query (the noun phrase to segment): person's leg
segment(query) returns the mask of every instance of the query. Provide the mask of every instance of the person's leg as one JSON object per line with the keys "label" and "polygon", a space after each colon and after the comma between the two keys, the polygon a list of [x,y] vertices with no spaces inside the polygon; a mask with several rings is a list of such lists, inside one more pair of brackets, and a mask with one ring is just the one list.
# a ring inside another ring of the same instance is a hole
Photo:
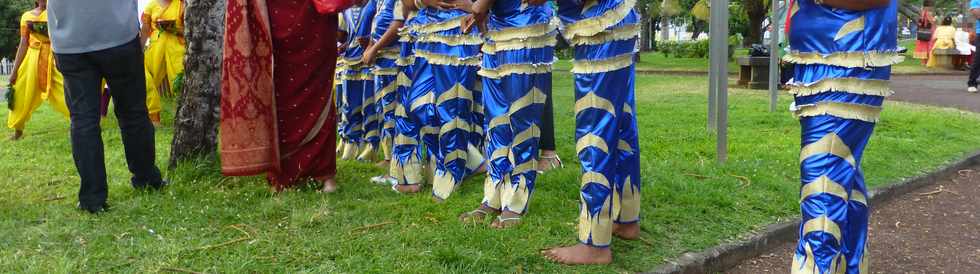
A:
{"label": "person's leg", "polygon": [[863,152],[873,131],[874,123],[837,117],[829,115],[814,116],[800,119],[802,129],[801,170],[801,210],[803,222],[800,227],[800,237],[793,263],[793,271],[822,272],[846,269],[857,271],[863,258],[867,238],[868,212],[866,190],[860,168]]}
{"label": "person's leg", "polygon": [[381,138],[382,114],[379,110],[379,102],[380,96],[378,96],[374,79],[365,81],[365,86],[363,90],[364,97],[363,104],[363,112],[364,118],[363,127],[364,134],[363,141],[365,146],[357,158],[360,161],[371,161],[375,159],[377,151],[380,145]]}
{"label": "person's leg", "polygon": [[[976,88],[978,85],[977,79],[980,77],[980,54],[973,54],[973,64],[971,67],[967,85],[972,88]],[[980,47],[980,39],[976,39],[974,42],[974,46]]]}
{"label": "person's leg", "polygon": [[380,100],[379,106],[383,118],[381,136],[381,149],[383,156],[381,166],[387,167],[392,157],[392,150],[395,133],[395,108],[398,103],[397,96],[398,84],[395,75],[381,75],[376,77],[376,85],[378,85],[378,92]]}
{"label": "person's leg", "polygon": [[504,174],[507,178],[501,195],[502,213],[493,226],[497,228],[506,228],[517,224],[517,220],[527,212],[537,177],[537,167],[538,143],[540,135],[540,120],[545,102],[548,96],[542,90],[549,89],[552,81],[549,73],[526,75],[514,75],[503,77],[504,83],[502,88],[508,90],[509,96],[513,101],[508,102],[509,107],[508,116],[510,132],[513,134],[508,145],[508,155],[506,159],[511,167],[508,173]]}
{"label": "person's leg", "polygon": [[81,185],[79,191],[79,207],[90,212],[98,212],[105,208],[108,192],[104,159],[103,143],[101,138],[100,117],[99,112],[102,74],[99,67],[89,54],[72,54],[68,55],[56,55],[57,66],[64,76],[67,102],[71,113],[71,141],[73,158],[80,177]]}
{"label": "person's leg", "polygon": [[436,168],[433,178],[433,195],[438,201],[446,200],[470,172],[467,166],[469,158],[468,148],[471,144],[472,117],[474,97],[472,91],[477,81],[476,73],[479,67],[466,65],[434,65],[435,78],[443,81],[434,83],[434,93],[436,113],[436,125],[441,125],[438,132],[437,152],[435,156]]}
{"label": "person's leg", "polygon": [[[636,117],[635,92],[629,92],[621,112],[617,114],[620,129],[619,136],[620,140],[617,146],[617,161],[616,188],[613,199],[618,201],[620,206],[617,210],[614,221],[613,235],[623,239],[638,239],[640,230],[641,187],[642,183],[640,172],[640,152],[637,121]],[[633,84],[631,84],[629,89],[633,90]]]}
{"label": "person's leg", "polygon": [[542,113],[541,122],[541,135],[539,140],[540,154],[537,169],[542,172],[557,168],[563,167],[563,164],[557,154],[556,148],[554,118],[554,112],[552,90],[550,84],[547,89],[542,90],[547,96]]}
{"label": "person's leg", "polygon": [[404,193],[415,193],[421,191],[421,186],[424,181],[422,163],[423,156],[422,133],[421,129],[425,126],[423,118],[425,102],[420,102],[426,98],[423,94],[421,87],[414,87],[414,70],[412,65],[405,64],[400,71],[403,75],[399,77],[397,98],[401,102],[395,106],[395,134],[392,159],[390,166],[389,174],[396,179],[395,190]]}
{"label": "person's leg", "polygon": [[146,103],[150,119],[154,126],[160,126],[161,122],[160,114],[162,109],[160,95],[156,87],[157,86],[152,85],[152,80],[149,71],[145,71],[144,74],[146,78]]}
{"label": "person's leg", "polygon": [[115,100],[115,113],[119,122],[126,158],[130,171],[133,175],[131,182],[134,187],[160,187],[163,183],[160,172],[155,163],[155,130],[149,119],[146,102],[146,82],[143,62],[142,49],[137,39],[124,45],[93,53],[92,58],[103,72],[112,92],[112,96]]}

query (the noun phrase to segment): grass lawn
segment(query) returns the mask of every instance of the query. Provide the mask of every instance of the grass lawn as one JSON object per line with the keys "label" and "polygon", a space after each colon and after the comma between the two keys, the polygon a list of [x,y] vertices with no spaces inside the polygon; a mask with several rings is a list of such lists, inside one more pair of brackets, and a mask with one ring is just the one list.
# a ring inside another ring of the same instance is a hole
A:
{"label": "grass lawn", "polygon": [[[217,272],[472,273],[507,272],[589,273],[646,271],[687,251],[696,251],[741,237],[765,225],[794,218],[797,214],[799,125],[788,112],[767,113],[767,96],[761,91],[732,90],[731,99],[731,160],[722,166],[714,162],[714,137],[705,131],[705,81],[703,77],[641,76],[637,79],[642,148],[643,200],[642,241],[614,241],[615,263],[608,267],[566,267],[550,263],[538,255],[538,250],[555,245],[574,243],[578,205],[578,166],[574,156],[572,80],[568,73],[556,74],[555,96],[559,152],[569,165],[564,169],[542,176],[524,224],[507,231],[461,225],[455,217],[477,205],[482,197],[482,178],[469,179],[445,204],[434,204],[427,195],[402,196],[366,181],[382,171],[368,164],[348,162],[340,163],[341,192],[329,195],[317,194],[313,185],[273,197],[262,178],[222,178],[214,165],[205,162],[185,164],[166,174],[173,184],[161,193],[141,193],[131,190],[116,123],[111,119],[104,124],[112,211],[95,217],[74,210],[78,180],[71,158],[67,122],[44,105],[28,125],[26,139],[18,142],[0,141],[0,217],[0,272],[153,272],[181,270]],[[890,102],[866,153],[864,171],[873,187],[924,173],[980,148],[980,135],[976,135],[980,114]],[[169,122],[157,132],[158,162],[166,162],[172,131]],[[785,109],[790,97],[782,96],[780,109]],[[3,127],[0,134],[4,138],[13,132]]]}
{"label": "grass lawn", "polygon": [[[707,72],[710,64],[708,58],[689,58],[667,57],[659,52],[643,52],[640,61],[637,65],[637,70],[669,71],[692,72]],[[566,71],[571,69],[571,60],[559,60],[553,69]],[[739,67],[733,59],[728,64],[729,73],[738,73]],[[740,49],[736,51],[736,56],[744,56],[748,54],[746,49]]]}

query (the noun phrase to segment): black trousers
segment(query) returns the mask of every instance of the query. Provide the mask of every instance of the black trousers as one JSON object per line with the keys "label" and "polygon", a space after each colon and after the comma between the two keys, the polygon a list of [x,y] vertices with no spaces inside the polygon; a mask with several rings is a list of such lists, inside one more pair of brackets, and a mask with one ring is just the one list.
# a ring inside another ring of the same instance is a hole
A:
{"label": "black trousers", "polygon": [[81,186],[79,192],[79,206],[85,209],[98,209],[104,207],[108,194],[104,150],[100,124],[100,102],[103,78],[107,81],[115,101],[115,112],[121,132],[128,167],[132,174],[131,183],[135,188],[158,187],[162,184],[161,174],[155,163],[155,130],[149,119],[146,104],[146,84],[144,70],[142,49],[138,38],[121,46],[93,52],[78,54],[55,54],[57,66],[64,76],[66,99],[71,115],[71,141],[73,158],[81,180]]}
{"label": "black trousers", "polygon": [[[970,70],[970,75],[968,81],[968,87],[975,87],[979,85],[977,81],[980,76],[980,53],[975,53],[973,63]],[[980,47],[980,39],[976,39],[974,42],[974,46]]]}

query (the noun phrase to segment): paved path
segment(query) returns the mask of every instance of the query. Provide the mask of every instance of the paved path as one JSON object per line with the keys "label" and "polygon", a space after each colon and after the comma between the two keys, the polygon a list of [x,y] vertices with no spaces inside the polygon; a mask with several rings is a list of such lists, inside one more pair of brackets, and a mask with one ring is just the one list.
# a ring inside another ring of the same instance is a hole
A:
{"label": "paved path", "polygon": [[[872,273],[980,273],[980,199],[980,166],[975,166],[946,179],[873,207],[870,229],[870,269]],[[897,93],[888,99],[914,103],[955,108],[968,111],[980,112],[980,94],[966,93],[966,75],[952,75],[893,76],[892,87]],[[732,274],[765,273],[788,273],[796,243],[787,242],[761,256],[743,262],[728,272]]]}
{"label": "paved path", "polygon": [[[874,205],[870,228],[870,273],[980,273],[980,203],[977,199],[980,194],[980,166],[974,166],[944,180],[898,197],[879,205]],[[759,257],[745,261],[727,273],[733,274],[789,273],[795,242],[783,244]]]}
{"label": "paved path", "polygon": [[893,76],[892,81],[892,87],[896,94],[888,99],[893,100],[939,106],[950,107],[975,112],[980,112],[980,93],[976,94],[967,93],[966,88],[967,74],[960,75],[936,75],[914,76]]}

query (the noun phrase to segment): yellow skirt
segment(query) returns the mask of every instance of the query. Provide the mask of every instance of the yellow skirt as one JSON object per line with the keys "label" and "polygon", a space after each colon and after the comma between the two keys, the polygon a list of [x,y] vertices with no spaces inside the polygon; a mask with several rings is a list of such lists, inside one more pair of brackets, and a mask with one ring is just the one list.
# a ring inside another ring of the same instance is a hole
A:
{"label": "yellow skirt", "polygon": [[177,36],[168,34],[163,34],[152,38],[145,53],[145,65],[149,74],[152,78],[153,87],[159,87],[165,83],[169,86],[184,69],[183,65],[183,61],[186,49]]}
{"label": "yellow skirt", "polygon": [[54,59],[49,47],[32,45],[27,51],[21,65],[17,71],[18,77],[14,84],[14,109],[10,111],[7,126],[12,129],[23,130],[33,113],[40,105],[45,100],[49,102],[53,109],[63,114],[64,118],[69,119],[69,111],[65,99],[63,76],[55,67]]}

